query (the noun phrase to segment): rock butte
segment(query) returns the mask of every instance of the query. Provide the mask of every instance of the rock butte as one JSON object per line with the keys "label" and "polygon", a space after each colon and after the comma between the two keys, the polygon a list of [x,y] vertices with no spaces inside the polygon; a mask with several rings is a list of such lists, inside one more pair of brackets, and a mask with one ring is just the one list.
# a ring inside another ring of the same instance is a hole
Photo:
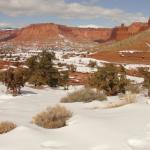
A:
{"label": "rock butte", "polygon": [[88,28],[68,27],[63,25],[59,25],[51,23],[35,24],[30,25],[23,28],[12,30],[7,30],[0,31],[0,42],[11,42],[17,44],[19,44],[23,42],[27,42],[31,43],[36,42],[42,43],[47,42],[52,42],[57,41],[60,37],[60,36],[68,39],[73,42],[86,43],[91,42],[96,42],[101,43],[113,40],[121,40],[125,39],[142,31],[147,30],[150,26],[150,18],[147,23],[135,22],[129,26],[126,26],[123,24],[120,26],[113,28]]}

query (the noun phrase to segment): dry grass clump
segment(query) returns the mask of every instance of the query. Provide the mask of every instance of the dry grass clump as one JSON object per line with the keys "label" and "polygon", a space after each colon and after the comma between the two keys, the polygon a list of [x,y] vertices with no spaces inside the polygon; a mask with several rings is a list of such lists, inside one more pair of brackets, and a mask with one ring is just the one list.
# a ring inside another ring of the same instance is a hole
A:
{"label": "dry grass clump", "polygon": [[118,102],[114,102],[107,104],[107,106],[103,108],[115,108],[123,106],[129,104],[125,101],[120,101]]}
{"label": "dry grass clump", "polygon": [[15,124],[11,122],[6,121],[4,122],[0,122],[0,134],[3,134],[8,132],[16,128],[17,127],[16,124]]}
{"label": "dry grass clump", "polygon": [[106,100],[107,98],[107,96],[102,92],[98,93],[91,89],[87,88],[83,88],[83,89],[75,91],[76,92],[70,93],[65,97],[61,99],[61,102],[67,103],[71,102],[69,103],[74,102],[90,102],[96,100],[101,100],[99,101]]}
{"label": "dry grass clump", "polygon": [[126,102],[127,104],[131,103],[135,103],[136,101],[137,94],[133,93],[129,91],[127,92],[125,93],[127,94],[123,94],[119,96],[121,100],[127,101]]}
{"label": "dry grass clump", "polygon": [[121,94],[119,95],[120,101],[114,102],[107,104],[107,106],[103,108],[115,108],[119,107],[133,103],[137,102],[136,101],[136,99],[137,95],[133,93],[129,92],[125,93],[127,94]]}
{"label": "dry grass clump", "polygon": [[57,105],[56,106],[47,108],[46,111],[42,112],[38,114],[34,117],[33,116],[32,122],[37,125],[41,127],[50,129],[53,128],[51,129],[56,128],[60,128],[66,126],[66,122],[72,115],[72,113],[63,106]]}
{"label": "dry grass clump", "polygon": [[140,86],[136,84],[129,84],[127,87],[127,91],[128,91],[134,94],[139,94],[140,92]]}

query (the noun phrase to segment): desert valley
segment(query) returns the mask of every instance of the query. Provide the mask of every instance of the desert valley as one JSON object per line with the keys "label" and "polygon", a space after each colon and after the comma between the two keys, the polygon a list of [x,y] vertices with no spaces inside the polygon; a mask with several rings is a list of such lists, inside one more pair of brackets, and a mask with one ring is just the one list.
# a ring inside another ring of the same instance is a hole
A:
{"label": "desert valley", "polygon": [[[14,28],[1,28],[0,31],[0,150],[82,150],[150,150],[150,119],[149,115],[150,111],[150,18],[145,21],[135,21],[133,20],[131,24],[119,23],[113,27],[86,27],[56,24],[57,23],[36,23]],[[16,4],[20,7],[23,3],[11,3],[12,6]],[[26,5],[22,10],[29,8],[33,5],[30,6]],[[79,3],[75,4],[71,7],[71,11]],[[86,9],[80,8],[77,12],[81,12]],[[0,6],[5,4],[0,1]],[[84,7],[90,7],[86,3]],[[67,4],[66,0],[61,2]],[[95,9],[99,10],[95,5]],[[20,13],[19,9],[16,13]]]}

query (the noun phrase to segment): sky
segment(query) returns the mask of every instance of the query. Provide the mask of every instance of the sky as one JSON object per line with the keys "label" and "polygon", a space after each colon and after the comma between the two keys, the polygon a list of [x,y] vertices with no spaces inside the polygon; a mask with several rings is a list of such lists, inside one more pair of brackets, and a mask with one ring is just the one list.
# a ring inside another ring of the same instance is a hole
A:
{"label": "sky", "polygon": [[0,27],[22,27],[30,24],[41,23],[53,23],[62,24],[70,26],[90,27],[111,27],[116,26],[122,23],[124,23],[128,25],[135,21],[143,22],[147,21],[150,15],[150,0],[0,0]]}

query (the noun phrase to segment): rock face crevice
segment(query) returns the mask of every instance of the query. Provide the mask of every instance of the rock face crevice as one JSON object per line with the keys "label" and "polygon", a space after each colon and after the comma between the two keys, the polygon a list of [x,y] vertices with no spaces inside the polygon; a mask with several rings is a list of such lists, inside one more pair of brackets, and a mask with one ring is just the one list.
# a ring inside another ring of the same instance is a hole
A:
{"label": "rock face crevice", "polygon": [[7,42],[7,41],[18,44],[19,43],[29,42],[30,43],[37,42],[41,43],[48,42],[48,43],[52,42],[56,42],[61,36],[62,39],[62,37],[69,40],[73,42],[86,43],[93,42],[101,43],[113,40],[121,40],[125,39],[142,31],[147,30],[150,26],[150,18],[147,23],[136,22],[130,25],[131,26],[126,26],[123,24],[120,26],[113,28],[96,28],[98,29],[92,28],[88,28],[68,27],[63,25],[59,25],[51,23],[35,24],[33,24],[23,28],[14,30],[0,31],[0,42]]}

